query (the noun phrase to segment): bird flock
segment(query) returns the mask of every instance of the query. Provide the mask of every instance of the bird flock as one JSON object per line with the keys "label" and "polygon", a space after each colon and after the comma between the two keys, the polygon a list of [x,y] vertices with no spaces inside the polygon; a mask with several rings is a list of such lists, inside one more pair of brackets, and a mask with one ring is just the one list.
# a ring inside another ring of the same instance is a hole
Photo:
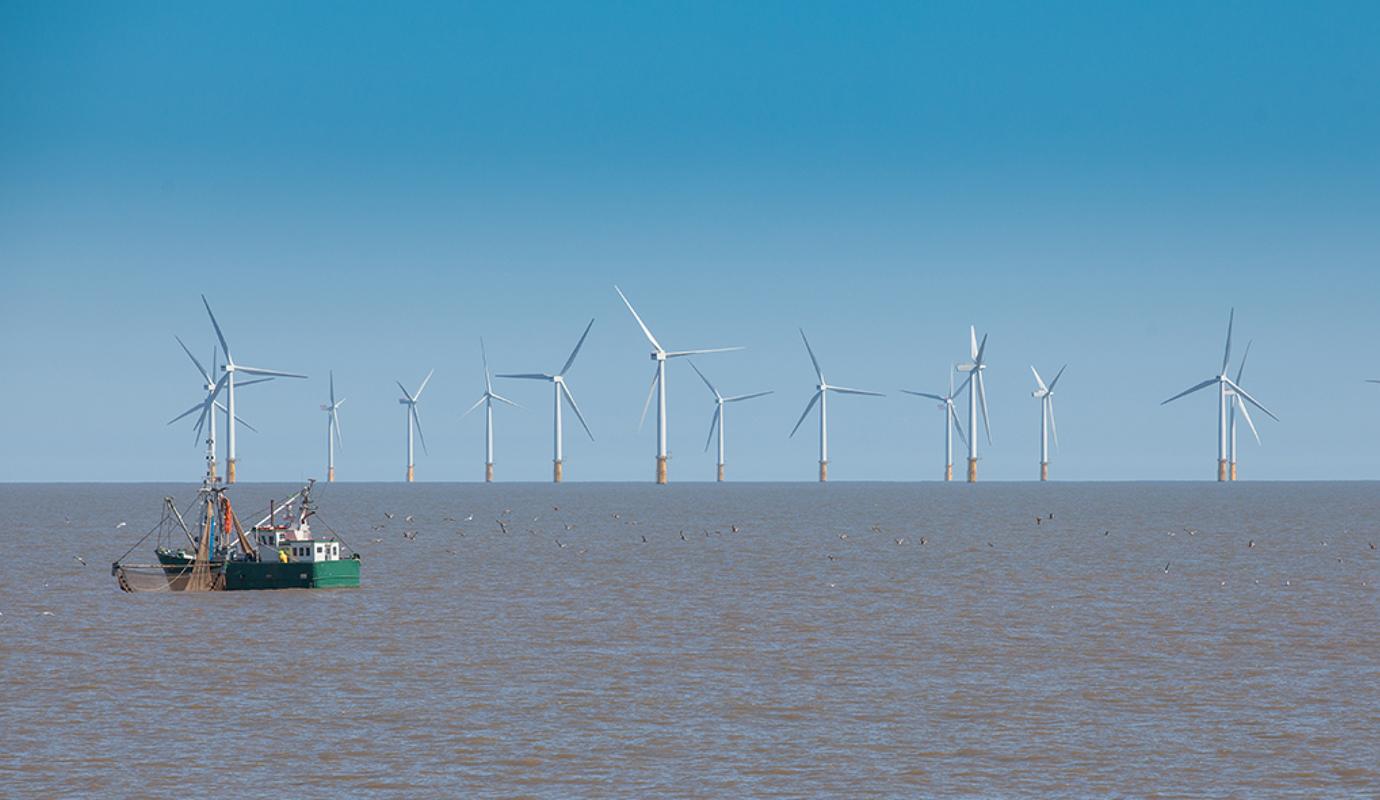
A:
{"label": "bird flock", "polygon": [[[237,414],[237,391],[277,379],[304,379],[302,374],[249,366],[237,361],[207,298],[201,297],[219,345],[211,351],[209,370],[179,337],[174,337],[197,371],[203,397],[167,424],[192,417],[198,446],[204,445],[208,478],[219,479],[217,426],[225,426],[225,481],[233,484],[237,477],[237,426],[252,427]],[[656,363],[639,423],[639,431],[656,399],[655,482],[668,483],[667,414],[667,365],[683,358],[711,394],[714,404],[705,451],[717,442],[717,480],[725,481],[727,413],[729,405],[773,394],[772,389],[725,396],[696,361],[695,357],[737,351],[744,347],[671,349],[663,345],[620,287],[613,288],[651,348],[650,359]],[[980,422],[988,445],[992,443],[984,375],[988,367],[988,337],[970,326],[967,359],[950,367],[948,391],[932,392],[904,389],[900,392],[934,401],[943,415],[944,481],[953,480],[953,441],[955,436],[967,447],[967,482],[978,480]],[[569,375],[595,323],[591,318],[560,368],[550,372],[491,373],[482,337],[480,343],[484,382],[482,394],[462,417],[482,408],[485,422],[485,481],[494,481],[494,405],[518,406],[495,390],[493,378],[539,381],[552,385],[552,481],[564,480],[564,412],[572,412],[591,442],[595,437],[571,389]],[[1249,341],[1232,377],[1230,373],[1235,309],[1230,312],[1223,358],[1217,374],[1165,400],[1166,404],[1214,385],[1218,392],[1218,480],[1229,481],[1237,477],[1237,420],[1243,419],[1258,443],[1260,436],[1250,412],[1251,407],[1277,421],[1277,417],[1241,386],[1251,347]],[[828,420],[831,396],[881,397],[883,393],[830,383],[803,328],[799,334],[816,376],[815,388],[789,435],[793,438],[813,412],[817,414],[819,481],[829,480]],[[1039,479],[1049,480],[1050,442],[1059,447],[1053,397],[1068,364],[1063,365],[1047,383],[1034,365],[1030,367],[1035,383],[1032,396],[1040,402]],[[434,368],[411,390],[397,380],[405,418],[405,481],[415,479],[414,439],[427,452],[419,410],[422,395],[435,372]],[[342,443],[339,411],[346,398],[337,398],[333,371],[329,372],[329,399],[319,407],[327,416],[327,481],[334,481],[336,450]],[[966,428],[959,409],[960,401],[966,404]]]}

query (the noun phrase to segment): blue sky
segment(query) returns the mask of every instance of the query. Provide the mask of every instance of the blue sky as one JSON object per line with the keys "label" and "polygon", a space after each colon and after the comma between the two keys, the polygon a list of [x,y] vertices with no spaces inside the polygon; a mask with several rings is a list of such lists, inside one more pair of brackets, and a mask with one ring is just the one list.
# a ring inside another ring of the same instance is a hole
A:
{"label": "blue sky", "polygon": [[[636,427],[652,366],[643,339],[611,288],[618,282],[664,341],[677,347],[747,345],[749,350],[699,362],[726,392],[777,391],[732,410],[729,477],[759,480],[813,479],[816,442],[808,429],[788,440],[814,379],[796,329],[805,327],[831,381],[888,392],[886,399],[842,398],[830,406],[833,479],[935,479],[942,470],[942,415],[895,390],[943,387],[947,365],[964,357],[969,323],[988,333],[994,446],[982,448],[984,479],[1031,479],[1037,472],[1039,410],[1028,365],[1050,372],[1069,362],[1057,403],[1061,441],[1051,473],[1065,479],[1211,479],[1215,468],[1215,400],[1205,392],[1161,409],[1159,401],[1216,372],[1229,307],[1237,307],[1237,342],[1255,341],[1244,383],[1283,420],[1260,422],[1264,446],[1242,441],[1242,478],[1380,478],[1379,406],[1380,342],[1380,10],[1367,3],[969,3],[325,4],[1,3],[0,27],[0,480],[194,480],[201,460],[189,429],[163,423],[199,398],[197,378],[172,335],[209,354],[212,338],[198,295],[210,296],[241,362],[310,373],[312,380],[251,387],[240,396],[242,415],[262,431],[241,434],[241,478],[286,481],[323,473],[325,375],[335,369],[345,440],[337,465],[341,479],[394,480],[403,474],[402,415],[394,379],[412,385],[437,368],[421,407],[430,452],[416,459],[420,480],[473,480],[482,477],[482,420],[458,416],[480,394],[479,335],[498,371],[556,369],[591,316],[598,320],[569,380],[599,440],[567,430],[567,480],[650,480],[655,431]],[[499,478],[543,481],[550,473],[549,396],[541,385],[514,382],[505,391],[526,408],[498,412]],[[678,363],[670,371],[672,480],[712,479],[713,457],[702,450],[713,405],[691,370]]]}

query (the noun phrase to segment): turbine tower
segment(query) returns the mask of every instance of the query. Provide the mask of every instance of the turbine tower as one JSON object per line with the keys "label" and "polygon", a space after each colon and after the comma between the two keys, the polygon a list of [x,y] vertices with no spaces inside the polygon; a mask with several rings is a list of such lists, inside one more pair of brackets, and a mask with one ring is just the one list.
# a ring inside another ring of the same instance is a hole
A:
{"label": "turbine tower", "polygon": [[222,353],[227,357],[223,370],[229,378],[226,385],[227,397],[226,407],[227,425],[227,455],[226,482],[233,485],[236,481],[236,422],[235,407],[236,373],[251,375],[305,379],[305,375],[249,367],[235,363],[227,342],[205,296],[202,294],[202,300],[210,318],[221,346]]}
{"label": "turbine tower", "polygon": [[339,407],[345,402],[345,398],[341,398],[338,402],[335,398],[333,376],[333,370],[330,375],[329,404],[320,405],[321,410],[328,414],[328,463],[327,482],[334,482],[334,456],[337,443],[343,444],[341,437],[337,412]]}
{"label": "turbine tower", "polygon": [[827,406],[827,396],[829,392],[868,396],[885,396],[881,393],[861,390],[831,385],[827,383],[813,351],[802,329],[800,332],[818,378],[818,383],[815,392],[789,436],[794,435],[817,402],[819,406],[819,482],[825,482],[828,478]]}
{"label": "turbine tower", "polygon": [[591,319],[568,359],[556,374],[536,373],[508,374],[500,374],[495,377],[506,378],[540,380],[552,383],[554,399],[553,416],[554,421],[553,444],[553,482],[560,483],[563,479],[563,440],[562,409],[563,401],[568,402],[590,439],[594,438],[565,380],[565,376],[573,364],[595,320]]}
{"label": "turbine tower", "polygon": [[772,390],[743,395],[724,397],[691,360],[687,360],[715,398],[716,405],[705,447],[706,452],[713,440],[717,428],[718,438],[718,450],[716,480],[722,483],[725,479],[725,449],[724,416],[725,407],[727,403],[738,402],[773,394]]}
{"label": "turbine tower", "polygon": [[666,361],[671,358],[713,353],[743,350],[743,347],[712,348],[682,351],[668,351],[660,345],[621,290],[615,285],[615,290],[623,301],[653,348],[650,358],[656,362],[656,369],[639,426],[639,430],[645,418],[653,393],[657,395],[657,436],[656,481],[659,485],[667,483],[667,424],[666,401]]}
{"label": "turbine tower", "polygon": [[1220,373],[1162,402],[1163,405],[1212,385],[1216,384],[1218,388],[1218,461],[1217,480],[1221,482],[1228,480],[1228,441],[1229,437],[1228,414],[1229,392],[1234,392],[1243,400],[1253,405],[1270,417],[1278,421],[1277,417],[1227,376],[1231,350],[1232,331],[1234,323],[1234,309],[1231,310],[1225,348]]}
{"label": "turbine tower", "polygon": [[421,441],[424,451],[428,453],[417,409],[417,405],[421,395],[434,372],[432,368],[414,393],[409,393],[400,381],[396,382],[404,396],[397,401],[406,407],[406,456],[407,460],[406,475],[406,482],[414,482],[414,461],[413,432],[415,427],[417,436]]}
{"label": "turbine tower", "polygon": [[[206,445],[207,478],[211,481],[217,480],[217,451],[215,411],[225,412],[226,408],[217,399],[218,394],[225,388],[228,378],[223,375],[218,381],[212,377],[218,370],[216,351],[213,346],[210,372],[205,368],[180,338],[174,337],[192,362],[203,379],[203,389],[206,393],[204,399],[168,422],[169,425],[195,412],[200,411],[196,425],[197,441]],[[272,378],[262,378],[238,384],[240,388],[272,380]],[[254,432],[255,429],[237,417],[238,422]],[[206,439],[201,439],[203,427],[207,430]]]}
{"label": "turbine tower", "polygon": [[516,403],[493,392],[483,338],[481,336],[481,357],[483,362],[485,391],[478,401],[462,414],[462,418],[477,409],[482,403],[485,407],[486,426],[485,431],[486,440],[485,461],[485,482],[492,482],[494,473],[492,401],[496,400],[517,407]]}
{"label": "turbine tower", "polygon": [[970,434],[968,441],[967,482],[971,483],[976,482],[978,453],[977,436],[977,422],[979,403],[981,408],[983,427],[990,446],[991,442],[990,428],[983,373],[987,366],[985,358],[986,333],[979,344],[975,331],[975,326],[970,326],[970,362],[957,365],[957,369],[968,374],[968,417]]}
{"label": "turbine tower", "polygon": [[[953,432],[957,432],[960,439],[966,444],[967,440],[962,427],[955,407],[954,398],[956,394],[953,379],[953,372],[949,371],[949,385],[948,395],[942,395],[906,390],[900,390],[904,393],[936,400],[941,404],[937,407],[945,412],[945,481],[951,481],[953,473]],[[962,392],[969,379],[965,380],[965,384],[959,386],[957,392]]]}
{"label": "turbine tower", "polygon": [[1048,448],[1050,432],[1053,432],[1054,442],[1058,447],[1057,430],[1054,417],[1053,400],[1054,390],[1067,365],[1063,366],[1047,386],[1033,365],[1031,369],[1037,383],[1037,388],[1032,392],[1032,396],[1041,400],[1042,418],[1041,422],[1040,455],[1040,481],[1048,481],[1048,474],[1049,452]]}

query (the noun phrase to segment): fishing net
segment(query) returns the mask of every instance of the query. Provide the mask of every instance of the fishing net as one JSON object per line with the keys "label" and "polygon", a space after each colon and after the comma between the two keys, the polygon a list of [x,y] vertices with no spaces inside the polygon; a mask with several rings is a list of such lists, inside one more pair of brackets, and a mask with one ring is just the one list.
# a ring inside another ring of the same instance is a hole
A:
{"label": "fishing net", "polygon": [[223,564],[203,564],[167,567],[155,564],[117,564],[113,570],[119,588],[126,592],[215,591],[224,589]]}

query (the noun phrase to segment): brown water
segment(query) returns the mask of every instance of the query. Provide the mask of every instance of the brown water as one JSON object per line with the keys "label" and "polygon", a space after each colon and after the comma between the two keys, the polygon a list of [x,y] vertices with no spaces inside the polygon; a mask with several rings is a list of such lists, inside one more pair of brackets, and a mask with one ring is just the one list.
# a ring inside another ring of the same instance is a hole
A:
{"label": "brown water", "polygon": [[[0,486],[0,796],[535,796],[539,797],[1100,796],[1373,796],[1380,792],[1380,551],[1375,484],[737,485],[335,485],[319,490],[322,518],[364,554],[361,590],[129,595],[118,592],[107,566],[156,521],[163,494],[189,499],[192,488],[150,485]],[[235,489],[238,508],[258,508],[295,487],[248,485]]]}

